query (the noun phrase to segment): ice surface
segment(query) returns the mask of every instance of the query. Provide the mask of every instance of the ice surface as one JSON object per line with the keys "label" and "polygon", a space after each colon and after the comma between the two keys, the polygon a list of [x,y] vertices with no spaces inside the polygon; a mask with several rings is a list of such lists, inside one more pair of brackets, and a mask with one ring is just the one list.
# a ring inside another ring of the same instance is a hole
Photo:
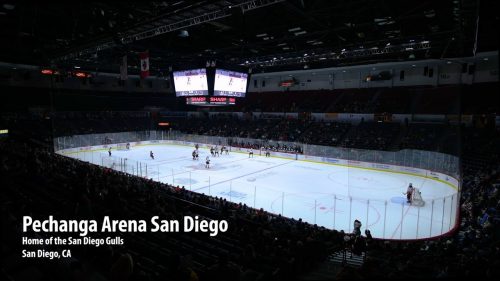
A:
{"label": "ice surface", "polygon": [[[457,211],[457,190],[447,184],[427,178],[391,172],[370,170],[353,167],[261,156],[257,152],[253,158],[249,158],[247,153],[233,152],[215,157],[210,156],[210,169],[205,169],[205,158],[211,153],[206,149],[200,149],[199,160],[192,160],[191,152],[195,149],[187,146],[158,144],[133,147],[128,151],[112,151],[112,158],[105,150],[71,154],[69,156],[135,174],[139,174],[157,181],[182,186],[189,190],[214,196],[223,197],[231,201],[243,203],[251,207],[262,208],[270,212],[305,221],[329,228],[351,232],[354,219],[362,221],[362,231],[369,229],[374,237],[392,239],[412,239],[433,237],[446,233],[455,226]],[[407,205],[404,193],[409,183],[419,188],[426,203],[424,207],[418,207]],[[149,157],[150,150],[156,155],[154,160]]]}

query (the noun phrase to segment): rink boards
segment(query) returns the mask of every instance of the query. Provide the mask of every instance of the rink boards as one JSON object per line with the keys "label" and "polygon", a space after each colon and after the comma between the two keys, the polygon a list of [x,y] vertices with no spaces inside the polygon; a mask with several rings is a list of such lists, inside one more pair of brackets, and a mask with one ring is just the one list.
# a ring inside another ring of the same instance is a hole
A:
{"label": "rink boards", "polygon": [[[423,177],[441,182],[446,184],[458,191],[459,187],[459,181],[454,177],[441,173],[418,168],[395,165],[341,159],[324,157],[311,156],[293,153],[278,152],[270,151],[271,156],[280,158],[296,160],[307,161],[324,164],[344,166],[379,171],[397,173]],[[202,148],[208,149],[211,145],[202,144],[191,142],[168,140],[160,140],[156,141],[148,141],[130,142],[130,147],[157,145],[177,145],[193,147],[197,144]],[[118,144],[109,144],[105,145],[89,146],[60,150],[57,153],[64,155],[69,155],[80,152],[87,152],[107,150],[111,148],[115,150]],[[230,152],[235,152],[248,153],[246,148],[230,147]],[[254,151],[255,154],[264,154],[264,152],[258,151]]]}
{"label": "rink boards", "polygon": [[[326,227],[351,232],[353,219],[364,221],[362,229],[369,228],[375,238],[396,239],[423,239],[447,234],[457,226],[459,194],[458,180],[448,175],[423,169],[395,165],[277,152],[271,152],[271,158],[264,158],[264,152],[254,150],[255,159],[248,159],[248,149],[231,147],[229,156],[212,157],[212,169],[205,169],[204,162],[205,156],[209,155],[209,145],[200,145],[200,161],[191,160],[191,153],[196,143],[183,141],[163,140],[153,141],[130,142],[131,149],[127,151],[116,150],[117,144],[89,146],[60,150],[57,153],[107,167],[106,160],[116,157],[126,159],[128,169],[118,168],[114,169],[175,185],[185,185],[187,189],[197,192],[225,198],[233,202],[242,203],[271,212]],[[422,207],[417,207],[407,204],[403,193],[410,182],[419,187],[424,186],[422,195],[427,203]],[[149,158],[149,150],[155,152],[155,160]],[[107,151],[111,146],[113,157],[108,157]],[[136,166],[139,162],[144,163],[139,174],[140,165]],[[144,175],[144,164],[147,171]]]}

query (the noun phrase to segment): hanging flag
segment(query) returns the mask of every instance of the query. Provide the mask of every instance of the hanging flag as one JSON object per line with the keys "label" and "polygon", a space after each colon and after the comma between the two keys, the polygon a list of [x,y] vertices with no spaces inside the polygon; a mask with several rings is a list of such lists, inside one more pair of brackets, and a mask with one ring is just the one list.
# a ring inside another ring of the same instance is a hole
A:
{"label": "hanging flag", "polygon": [[127,56],[128,55],[126,55],[122,57],[122,64],[120,66],[120,80],[127,80],[128,76],[127,73],[128,75]]}
{"label": "hanging flag", "polygon": [[141,71],[140,76],[141,78],[145,78],[149,76],[149,54],[147,51],[139,54],[140,58],[140,65]]}

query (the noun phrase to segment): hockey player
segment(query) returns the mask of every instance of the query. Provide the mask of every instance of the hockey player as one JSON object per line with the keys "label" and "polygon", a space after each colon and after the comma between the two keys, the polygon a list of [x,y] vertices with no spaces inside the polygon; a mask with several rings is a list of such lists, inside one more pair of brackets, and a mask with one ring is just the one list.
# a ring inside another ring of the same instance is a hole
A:
{"label": "hockey player", "polygon": [[193,160],[196,160],[196,153],[197,155],[196,150],[193,150],[192,154]]}
{"label": "hockey player", "polygon": [[249,151],[249,158],[253,158],[253,151],[251,148]]}
{"label": "hockey player", "polygon": [[412,183],[410,183],[407,189],[407,192],[403,194],[406,194],[407,198],[407,203],[411,204],[412,202],[412,197],[414,190],[414,186],[413,188]]}
{"label": "hockey player", "polygon": [[206,158],[206,163],[205,167],[208,169],[210,166],[210,160],[208,155]]}
{"label": "hockey player", "polygon": [[109,158],[110,157],[112,156],[111,150],[111,146],[108,151]]}
{"label": "hockey player", "polygon": [[150,151],[150,157],[153,161],[154,159],[154,155],[152,151]]}

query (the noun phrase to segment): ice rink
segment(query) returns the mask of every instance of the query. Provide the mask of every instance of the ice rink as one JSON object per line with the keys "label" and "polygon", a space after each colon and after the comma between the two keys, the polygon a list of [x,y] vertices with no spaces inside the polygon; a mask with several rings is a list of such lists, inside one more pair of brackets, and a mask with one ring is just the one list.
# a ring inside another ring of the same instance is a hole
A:
{"label": "ice rink", "polygon": [[[363,224],[361,231],[369,229],[374,237],[390,239],[415,239],[433,237],[446,233],[454,227],[457,213],[457,191],[455,187],[433,179],[394,172],[280,158],[260,156],[257,151],[252,159],[247,153],[233,152],[215,157],[210,156],[211,163],[209,169],[205,168],[205,159],[211,153],[206,149],[200,148],[199,160],[193,160],[191,154],[194,148],[186,146],[160,144],[133,147],[129,150],[112,150],[112,157],[104,150],[68,154],[68,156],[125,171],[134,174],[139,170],[149,178],[162,182],[182,186],[189,190],[224,198],[233,202],[241,202],[251,207],[262,208],[273,213],[330,228],[351,232],[353,221],[358,218]],[[404,193],[410,182],[419,189],[426,204],[422,207],[410,206],[406,201]],[[149,157],[150,150],[154,152],[155,160]]]}

